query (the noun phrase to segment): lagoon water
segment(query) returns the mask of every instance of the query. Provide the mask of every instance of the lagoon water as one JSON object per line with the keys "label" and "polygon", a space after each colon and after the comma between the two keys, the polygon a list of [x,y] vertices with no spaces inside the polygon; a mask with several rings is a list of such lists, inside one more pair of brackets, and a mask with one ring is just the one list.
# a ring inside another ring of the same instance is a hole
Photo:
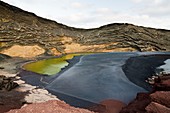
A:
{"label": "lagoon water", "polygon": [[23,66],[24,69],[30,71],[40,74],[49,75],[47,76],[52,76],[58,73],[64,68],[70,64],[66,61],[69,60],[76,56],[84,55],[93,54],[91,53],[78,53],[76,54],[70,54],[64,55],[61,57],[57,58],[53,58],[41,60],[36,62],[32,62],[27,64]]}
{"label": "lagoon water", "polygon": [[106,99],[113,99],[122,101],[126,103],[128,103],[133,99],[134,99],[137,93],[140,92],[146,92],[145,88],[140,87],[129,81],[129,80],[124,73],[122,69],[122,66],[128,58],[133,56],[137,56],[139,54],[133,53],[105,53],[101,54],[84,56],[81,57],[79,62],[61,74],[51,83],[45,88],[50,89],[50,91],[57,92],[70,95],[84,100],[88,100],[92,102],[98,103]]}

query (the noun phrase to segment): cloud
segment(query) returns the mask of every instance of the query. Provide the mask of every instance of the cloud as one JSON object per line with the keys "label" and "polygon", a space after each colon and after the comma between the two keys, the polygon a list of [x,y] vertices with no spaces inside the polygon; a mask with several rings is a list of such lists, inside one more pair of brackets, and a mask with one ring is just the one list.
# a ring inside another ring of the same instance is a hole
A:
{"label": "cloud", "polygon": [[164,1],[167,1],[165,0],[129,0],[135,3],[144,3],[144,2],[149,4],[150,3],[158,4]]}
{"label": "cloud", "polygon": [[97,14],[109,13],[113,11],[112,10],[108,8],[98,8],[96,11]]}
{"label": "cloud", "polygon": [[135,3],[139,3],[143,1],[144,0],[129,0]]}
{"label": "cloud", "polygon": [[78,2],[75,2],[70,5],[74,8],[82,8],[84,6],[82,4]]}
{"label": "cloud", "polygon": [[[170,23],[167,23],[170,21],[169,18],[158,18],[152,17],[148,15],[143,14],[135,15],[128,14],[124,12],[120,13],[121,12],[116,12],[108,10],[98,10],[98,8],[94,14],[94,12],[90,14],[89,12],[88,14],[80,13],[71,15],[68,17],[65,17],[64,21],[68,25],[81,28],[89,28],[100,27],[100,26],[112,23],[131,23],[137,25],[149,27],[160,28],[169,29],[170,27]],[[106,11],[108,13],[103,13]],[[63,18],[62,19],[63,21]],[[69,21],[68,19],[69,18]]]}
{"label": "cloud", "polygon": [[170,15],[169,16],[170,12],[170,1],[168,0],[132,0],[130,1],[134,2],[137,7],[136,7],[133,9],[134,13],[142,15],[149,15],[150,17],[154,17],[158,19],[161,18],[169,17]]}

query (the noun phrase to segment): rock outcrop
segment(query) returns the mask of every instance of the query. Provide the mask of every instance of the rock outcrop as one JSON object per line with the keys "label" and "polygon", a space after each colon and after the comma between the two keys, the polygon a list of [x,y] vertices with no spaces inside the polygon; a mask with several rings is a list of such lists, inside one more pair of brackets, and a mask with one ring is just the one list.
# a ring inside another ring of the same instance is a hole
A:
{"label": "rock outcrop", "polygon": [[5,91],[0,91],[0,113],[4,113],[12,109],[20,109],[23,105],[24,104],[22,100],[23,98],[24,100],[24,98],[27,93],[25,92],[10,91],[4,92]]}
{"label": "rock outcrop", "polygon": [[133,101],[127,106],[122,109],[120,113],[169,113],[170,111],[170,79],[170,74],[166,74],[166,75],[156,77],[153,85],[153,92],[149,93],[139,93],[134,101]]}
{"label": "rock outcrop", "polygon": [[13,74],[3,71],[0,70],[0,113],[3,113],[8,111],[12,109],[18,109],[22,107],[25,104],[39,103],[48,101],[49,100],[58,100],[59,102],[59,99],[55,96],[49,93],[47,90],[38,88],[36,86],[32,86],[28,84],[21,80],[19,76],[16,75],[18,74]]}
{"label": "rock outcrop", "polygon": [[104,108],[103,111],[100,112],[99,110],[99,113],[119,113],[120,112],[122,108],[126,106],[126,104],[120,101],[111,99],[107,99],[109,100],[105,100],[101,102],[100,103],[100,104],[105,106],[105,110]]}
{"label": "rock outcrop", "polygon": [[13,45],[15,46],[13,46],[10,48],[3,51],[1,52],[4,54],[9,55],[15,57],[19,56],[22,57],[34,57],[42,54],[46,51],[45,50],[37,45],[27,46]]}
{"label": "rock outcrop", "polygon": [[48,101],[43,103],[37,103],[29,105],[26,106],[21,108],[21,109],[12,110],[7,113],[31,113],[29,112],[34,113],[94,113],[94,112],[83,109],[77,108],[72,107],[65,103],[61,101],[60,101],[50,100],[52,101]]}
{"label": "rock outcrop", "polygon": [[15,79],[16,81],[15,74],[10,74],[6,72],[2,71],[0,71],[0,92],[1,90],[5,91],[9,91],[17,87],[18,85],[15,81],[14,83]]}
{"label": "rock outcrop", "polygon": [[44,51],[41,50],[40,54],[46,54],[46,53],[55,55],[59,55],[63,53],[84,52],[99,52],[122,51],[170,51],[170,31],[161,29],[156,29],[137,26],[130,24],[117,23],[108,25],[93,29],[80,29],[66,26],[51,20],[46,19],[39,17],[32,13],[23,10],[0,1],[0,53],[7,53],[11,56],[27,57],[29,56],[20,56],[16,51],[15,55],[9,51],[14,46],[18,45],[19,46],[33,46],[37,45],[39,49],[40,48],[44,50]]}
{"label": "rock outcrop", "polygon": [[147,106],[151,101],[149,94],[145,93],[139,93],[135,99],[136,100],[134,100],[121,110],[120,113],[146,113],[146,110],[145,109]]}
{"label": "rock outcrop", "polygon": [[170,108],[167,108],[167,107],[155,102],[151,102],[146,108],[147,113],[170,113]]}

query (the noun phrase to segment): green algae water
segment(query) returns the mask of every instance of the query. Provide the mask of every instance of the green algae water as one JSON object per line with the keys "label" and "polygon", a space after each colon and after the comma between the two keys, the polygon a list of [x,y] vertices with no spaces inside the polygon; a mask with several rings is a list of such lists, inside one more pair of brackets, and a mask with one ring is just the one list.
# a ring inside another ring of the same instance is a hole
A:
{"label": "green algae water", "polygon": [[93,53],[76,53],[74,54],[68,54],[58,58],[54,58],[46,59],[35,62],[29,63],[23,66],[24,69],[26,70],[40,74],[43,74],[51,76],[52,75],[56,74],[61,71],[62,68],[64,68],[70,64],[66,61],[71,59],[75,56],[86,55],[91,54]]}

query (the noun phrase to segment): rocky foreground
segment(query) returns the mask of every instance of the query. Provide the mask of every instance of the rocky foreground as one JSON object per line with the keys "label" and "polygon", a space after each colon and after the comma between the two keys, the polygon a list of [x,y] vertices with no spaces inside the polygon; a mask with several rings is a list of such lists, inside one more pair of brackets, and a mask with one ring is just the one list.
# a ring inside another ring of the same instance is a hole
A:
{"label": "rocky foreground", "polygon": [[[80,108],[76,108],[71,106],[60,100],[55,96],[51,94],[46,90],[38,87],[32,86],[22,81],[16,72],[18,72],[17,67],[19,65],[24,64],[23,59],[21,59],[15,58],[17,59],[11,58],[13,59],[4,59],[6,60],[1,61],[0,78],[0,113],[8,112],[11,113],[24,113],[22,112],[28,113],[32,112],[33,113],[38,113],[42,112],[47,113],[45,112],[52,113],[56,112],[65,113],[90,113],[94,112],[99,113],[150,113],[169,113],[170,111],[170,78],[170,74],[165,74],[158,77],[153,76],[153,78],[150,78],[146,81],[149,82],[153,87],[153,88],[152,92],[148,93],[139,93],[135,99],[130,103],[127,105],[119,101],[113,100],[105,100],[99,104],[102,106],[95,106],[88,109],[90,110]],[[9,67],[13,67],[14,68],[9,68]],[[6,56],[2,56],[4,57],[6,58]]]}
{"label": "rocky foreground", "polygon": [[148,81],[153,85],[153,91],[149,93],[139,93],[136,98],[136,99],[132,101],[129,105],[123,108],[120,113],[170,113],[170,74],[165,74],[157,78],[153,78],[153,80],[152,81]]}
{"label": "rocky foreground", "polygon": [[[126,106],[126,105],[118,101],[112,100],[106,100],[100,103],[104,107],[100,108],[94,107],[89,109],[93,110],[91,111],[85,109],[72,107],[70,106],[53,95],[52,95],[47,91],[25,83],[25,82],[18,79],[20,78],[16,76],[15,75],[15,80],[11,80],[14,79],[14,74],[11,74],[1,71],[0,82],[6,82],[6,84],[11,87],[10,88],[5,86],[6,85],[1,85],[0,96],[0,113],[8,112],[9,113],[24,113],[22,112],[28,113],[32,112],[33,113],[48,113],[46,112],[51,113],[57,112],[64,113],[91,113],[95,111],[95,112],[100,113],[169,113],[170,111],[170,73],[155,79],[155,83],[153,85],[153,92],[149,93],[139,93],[136,98],[135,100],[134,100]],[[16,80],[17,77],[18,80]]]}

